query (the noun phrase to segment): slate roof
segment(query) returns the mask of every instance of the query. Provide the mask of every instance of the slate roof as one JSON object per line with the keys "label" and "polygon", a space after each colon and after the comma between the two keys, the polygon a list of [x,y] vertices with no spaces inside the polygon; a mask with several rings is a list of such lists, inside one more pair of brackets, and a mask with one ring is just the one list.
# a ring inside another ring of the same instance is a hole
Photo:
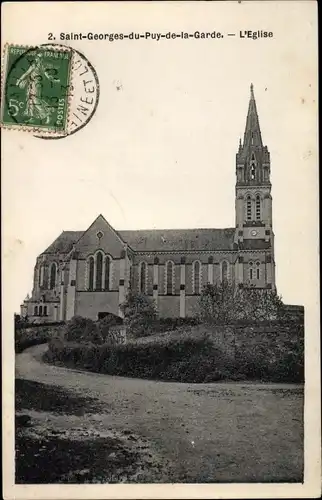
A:
{"label": "slate roof", "polygon": [[69,252],[72,248],[74,243],[83,235],[84,231],[63,231],[57,239],[46,249],[44,253],[54,253],[52,254],[60,253],[64,254]]}
{"label": "slate roof", "polygon": [[[223,229],[188,229],[142,230],[133,230],[117,231],[117,234],[135,251],[155,252],[162,251],[219,250],[233,250],[234,236],[235,232],[235,228],[227,228]],[[67,253],[71,250],[73,246],[84,233],[84,231],[63,231],[59,237],[46,249],[44,253]]]}
{"label": "slate roof", "polygon": [[118,233],[124,241],[126,241],[133,250],[150,252],[159,251],[168,251],[211,250],[233,250],[233,246],[235,230],[234,228],[228,228],[226,229],[184,229],[148,230],[126,231],[118,231]]}

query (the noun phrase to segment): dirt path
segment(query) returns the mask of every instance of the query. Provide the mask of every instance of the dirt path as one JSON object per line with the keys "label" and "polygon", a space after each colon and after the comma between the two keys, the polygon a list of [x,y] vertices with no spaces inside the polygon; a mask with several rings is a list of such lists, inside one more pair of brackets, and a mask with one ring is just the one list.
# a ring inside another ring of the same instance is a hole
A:
{"label": "dirt path", "polygon": [[[78,391],[86,397],[96,397],[107,409],[100,418],[100,429],[114,429],[118,432],[130,431],[148,441],[156,454],[169,461],[169,467],[162,475],[162,482],[267,482],[298,482],[302,481],[303,461],[302,445],[303,441],[303,386],[283,384],[252,384],[230,383],[190,384],[160,382],[111,376],[78,371],[46,364],[41,361],[41,356],[47,346],[36,346],[16,356],[16,374],[18,378]],[[86,425],[94,426],[98,424],[96,415],[87,417]]]}

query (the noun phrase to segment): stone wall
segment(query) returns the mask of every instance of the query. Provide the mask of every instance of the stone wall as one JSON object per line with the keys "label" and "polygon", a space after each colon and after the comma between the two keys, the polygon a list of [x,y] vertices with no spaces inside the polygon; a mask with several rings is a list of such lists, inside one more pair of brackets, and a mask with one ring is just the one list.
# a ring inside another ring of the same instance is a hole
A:
{"label": "stone wall", "polygon": [[105,312],[113,314],[118,315],[119,301],[119,291],[112,291],[106,292],[102,291],[98,292],[93,292],[90,291],[86,292],[76,292],[75,315],[79,315],[94,320],[94,321],[98,319],[98,312]]}

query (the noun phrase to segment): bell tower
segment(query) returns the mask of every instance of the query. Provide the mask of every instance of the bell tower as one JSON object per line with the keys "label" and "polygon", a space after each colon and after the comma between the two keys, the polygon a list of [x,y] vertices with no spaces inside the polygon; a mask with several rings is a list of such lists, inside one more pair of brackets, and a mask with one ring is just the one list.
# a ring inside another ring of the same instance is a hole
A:
{"label": "bell tower", "polygon": [[270,275],[263,285],[275,287],[274,242],[274,236],[272,228],[272,204],[270,174],[270,155],[268,149],[263,144],[254,92],[253,83],[250,87],[250,97],[243,141],[239,141],[239,147],[236,157],[236,193],[235,203],[236,225],[235,243],[240,250],[262,250],[265,254],[265,264],[271,264]]}

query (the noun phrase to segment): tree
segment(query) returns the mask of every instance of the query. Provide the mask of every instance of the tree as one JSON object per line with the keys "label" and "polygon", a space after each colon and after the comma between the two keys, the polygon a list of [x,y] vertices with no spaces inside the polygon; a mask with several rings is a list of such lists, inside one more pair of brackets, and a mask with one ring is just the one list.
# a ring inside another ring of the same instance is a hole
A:
{"label": "tree", "polygon": [[258,321],[280,319],[283,317],[284,310],[284,306],[282,301],[275,290],[269,289],[262,289],[256,288],[246,283],[243,287],[237,287],[233,284],[227,283],[217,283],[212,285],[208,284],[203,288],[199,303],[200,315],[202,320],[207,322],[224,323],[229,323],[230,321],[247,320],[251,320]]}
{"label": "tree", "polygon": [[238,303],[240,301],[241,309],[241,319],[253,319],[256,321],[273,320],[282,319],[284,315],[284,305],[281,298],[276,291],[277,290],[257,288],[249,286],[244,286],[240,291]]}
{"label": "tree", "polygon": [[235,312],[235,292],[233,286],[227,282],[220,283],[208,284],[203,288],[199,301],[199,306],[201,318],[203,321],[210,322],[218,322],[226,323],[233,319]]}
{"label": "tree", "polygon": [[130,291],[127,296],[125,302],[121,305],[121,309],[124,315],[124,323],[127,328],[129,333],[136,337],[144,336],[150,333],[152,327],[157,318],[157,312],[154,300],[143,294],[137,294],[132,291]]}
{"label": "tree", "polygon": [[21,316],[21,315],[15,313],[14,316],[14,324],[15,330],[16,330],[27,327],[29,323],[28,322],[28,316],[22,317]]}

